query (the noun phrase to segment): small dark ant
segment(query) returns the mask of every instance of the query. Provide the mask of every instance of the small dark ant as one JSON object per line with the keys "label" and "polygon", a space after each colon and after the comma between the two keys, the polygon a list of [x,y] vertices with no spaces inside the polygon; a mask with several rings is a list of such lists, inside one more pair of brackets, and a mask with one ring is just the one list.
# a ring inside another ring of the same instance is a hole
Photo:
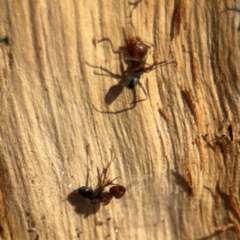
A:
{"label": "small dark ant", "polygon": [[[111,161],[107,166],[107,167],[103,169],[102,173],[100,174],[99,170],[97,167],[98,178],[98,182],[96,187],[94,190],[90,187],[84,186],[78,189],[77,192],[78,193],[83,197],[87,199],[93,204],[98,204],[103,203],[103,206],[108,205],[114,196],[116,199],[120,199],[125,194],[126,188],[118,184],[114,184],[113,181],[121,177],[117,177],[112,180],[106,180],[106,178],[107,170],[114,159],[113,157]],[[109,191],[104,191],[105,187],[109,186],[112,185],[114,186],[109,189]]]}

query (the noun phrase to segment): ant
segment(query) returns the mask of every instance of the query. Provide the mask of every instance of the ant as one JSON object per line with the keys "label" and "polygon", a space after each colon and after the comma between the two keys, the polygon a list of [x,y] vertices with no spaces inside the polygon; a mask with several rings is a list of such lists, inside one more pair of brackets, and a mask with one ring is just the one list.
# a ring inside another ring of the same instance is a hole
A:
{"label": "ant", "polygon": [[[119,51],[112,51],[115,53],[124,53],[124,60],[130,60],[131,65],[128,62],[128,67],[126,71],[123,70],[123,76],[113,74],[105,68],[99,67],[102,70],[117,78],[123,77],[123,81],[118,84],[126,86],[129,89],[133,89],[139,84],[142,88],[140,81],[141,76],[143,73],[147,73],[155,69],[159,65],[166,65],[172,63],[176,63],[176,61],[172,61],[168,62],[167,61],[159,62],[155,62],[151,65],[146,63],[146,56],[150,47],[151,49],[151,44],[147,43],[147,42],[142,40],[140,37],[136,36],[135,30],[132,24],[129,23],[126,27],[124,32],[125,38],[125,42],[126,46],[119,47]],[[99,41],[103,41],[105,40],[109,41],[113,49],[112,43],[109,38],[105,38]],[[150,66],[145,68],[145,64]],[[147,96],[146,92],[144,91],[145,95]]]}
{"label": "ant", "polygon": [[[100,174],[99,170],[97,167],[98,178],[98,182],[96,187],[94,190],[90,187],[84,186],[78,189],[77,192],[78,193],[83,197],[87,199],[93,204],[98,204],[103,203],[103,206],[108,205],[114,196],[116,199],[120,199],[125,194],[126,188],[118,184],[114,184],[113,181],[121,177],[117,177],[112,180],[107,180],[106,177],[107,171],[110,165],[114,159],[114,156],[111,161],[107,166],[107,167],[103,169],[102,173]],[[110,185],[114,185],[108,190],[110,191],[104,191],[105,187],[110,186]]]}
{"label": "ant", "polygon": [[[124,60],[130,60],[131,62],[131,66],[129,65],[127,70],[126,73],[127,73],[125,77],[125,86],[129,89],[134,89],[138,84],[143,88],[140,83],[141,74],[149,72],[156,68],[156,66],[161,65],[166,65],[175,61],[168,62],[168,63],[165,61],[156,63],[155,61],[152,65],[150,65],[146,63],[146,56],[148,52],[148,49],[152,47],[151,46],[150,44],[142,40],[140,37],[136,36],[135,31],[135,30],[131,23],[131,28],[129,23],[126,28],[127,35],[126,42],[126,47],[120,47],[120,52],[121,50],[122,49],[126,49],[128,56],[125,56]],[[149,65],[149,67],[145,68],[144,67],[145,64]],[[121,51],[126,54],[127,53],[123,50]],[[146,92],[144,91],[145,95],[147,96]],[[130,30],[132,28],[134,31]]]}
{"label": "ant", "polygon": [[[116,112],[108,112],[98,111],[104,113],[120,113],[132,109],[136,106],[136,103],[147,100],[148,96],[146,91],[142,85],[140,81],[142,75],[151,71],[155,69],[159,66],[167,65],[173,63],[178,64],[174,60],[169,62],[165,61],[161,62],[155,62],[151,65],[146,63],[146,59],[149,47],[151,49],[151,45],[143,40],[135,34],[135,30],[132,24],[129,23],[126,27],[124,31],[125,41],[125,46],[121,46],[118,51],[115,51],[112,43],[109,38],[103,38],[97,42],[108,41],[112,48],[113,53],[119,54],[121,75],[115,74],[107,69],[102,67],[94,66],[86,62],[86,64],[94,68],[100,69],[108,74],[105,76],[110,76],[120,80],[117,85],[112,86],[109,90],[108,94],[106,95],[105,100],[108,105],[112,103],[119,95],[122,91],[124,86],[129,89],[134,90],[137,85],[141,87],[146,97],[146,99],[136,100],[136,95],[135,91],[133,92],[135,101],[130,104],[130,107]],[[125,71],[121,60],[122,59],[122,53],[127,65],[127,69]],[[102,74],[94,71],[94,74],[103,76]],[[149,67],[145,67],[146,64]],[[113,101],[111,99],[113,95]],[[94,107],[97,112],[98,110]]]}

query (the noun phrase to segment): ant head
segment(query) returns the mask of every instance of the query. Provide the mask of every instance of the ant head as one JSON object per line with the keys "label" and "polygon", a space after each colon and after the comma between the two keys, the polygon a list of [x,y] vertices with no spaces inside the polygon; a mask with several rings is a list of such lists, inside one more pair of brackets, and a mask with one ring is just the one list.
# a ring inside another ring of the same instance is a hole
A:
{"label": "ant head", "polygon": [[80,188],[76,191],[85,198],[91,198],[93,195],[93,189],[90,187],[88,187],[84,186]]}
{"label": "ant head", "polygon": [[135,74],[131,74],[126,77],[126,81],[125,86],[129,89],[134,89],[137,85],[139,82],[140,78],[141,77]]}

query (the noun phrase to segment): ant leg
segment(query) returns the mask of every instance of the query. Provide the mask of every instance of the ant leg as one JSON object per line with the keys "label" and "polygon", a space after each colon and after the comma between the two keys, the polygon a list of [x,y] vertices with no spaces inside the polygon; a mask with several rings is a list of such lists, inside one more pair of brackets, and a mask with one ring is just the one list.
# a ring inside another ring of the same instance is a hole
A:
{"label": "ant leg", "polygon": [[113,181],[121,177],[117,177],[112,180],[110,180],[106,181],[106,179],[107,171],[113,161],[114,161],[115,157],[113,154],[112,150],[111,153],[112,160],[111,158],[111,160],[105,168],[104,167],[101,175],[100,177],[99,170],[98,171],[99,177],[101,178],[102,188],[104,188],[109,185],[115,185],[117,184],[113,184]]}
{"label": "ant leg", "polygon": [[99,169],[100,168],[97,168],[98,178],[98,185],[97,183],[96,189],[100,187],[102,184],[102,174],[100,174]]}
{"label": "ant leg", "polygon": [[111,46],[113,54],[114,53],[115,54],[119,54],[124,53],[122,54],[127,54],[128,51],[127,50],[125,46],[120,46],[118,51],[114,50],[114,48],[112,42],[109,38],[104,38],[100,40],[99,39],[98,44],[99,42],[108,41]]}
{"label": "ant leg", "polygon": [[131,109],[135,108],[136,104],[132,106],[128,107],[130,108],[121,109],[123,110],[113,111],[101,111],[97,109],[94,105],[92,105],[95,111],[96,111],[103,114],[119,114],[125,112],[129,110],[133,110]]}
{"label": "ant leg", "polygon": [[[138,83],[146,97],[145,99],[136,100],[130,103],[130,108],[133,108],[137,105],[135,104],[143,101],[146,101],[148,99],[148,95],[146,91],[142,85],[140,81]],[[134,93],[134,97],[135,95],[134,99],[136,99],[136,93],[135,89],[133,89]]]}
{"label": "ant leg", "polygon": [[89,166],[89,160],[90,146],[89,144],[86,145],[87,159],[87,175],[86,182],[86,186],[88,186],[89,174],[89,169],[90,171]]}
{"label": "ant leg", "polygon": [[112,180],[108,180],[107,183],[104,184],[104,187],[111,185],[113,185],[117,186],[119,184],[114,184],[113,181],[114,181],[119,178],[121,178],[119,176],[117,177]]}
{"label": "ant leg", "polygon": [[168,64],[170,64],[165,61],[161,61],[163,62],[154,63],[148,67],[143,69],[144,72],[149,72],[157,68],[157,66],[161,66],[159,65],[163,66]]}
{"label": "ant leg", "polygon": [[149,48],[153,47],[153,44],[150,43],[146,41],[141,41]]}
{"label": "ant leg", "polygon": [[104,68],[100,67],[101,70],[106,72],[109,74],[104,74],[94,71],[94,74],[97,75],[109,77],[112,77],[116,79],[120,79],[123,77],[121,75],[115,74]]}
{"label": "ant leg", "polygon": [[177,62],[174,60],[169,62],[165,61],[159,62],[158,63],[154,63],[148,67],[147,68],[143,68],[138,70],[140,74],[147,72],[147,73],[153,70],[154,70],[159,67],[165,66],[169,64],[174,63],[177,65]]}
{"label": "ant leg", "polygon": [[148,95],[146,91],[142,85],[140,81],[138,83],[143,91],[146,97],[147,98],[141,101],[143,101],[148,99]]}
{"label": "ant leg", "polygon": [[108,70],[108,69],[101,67],[92,65],[86,62],[84,63],[91,67],[97,69],[99,69],[107,73],[109,75],[104,75],[100,73],[94,71],[94,74],[98,75],[109,76],[110,76],[117,79],[121,79],[122,77],[121,75],[115,74]]}
{"label": "ant leg", "polygon": [[[177,65],[177,62],[174,60],[173,60],[169,62],[165,61],[164,61],[157,63],[153,63],[152,67],[150,68],[149,66],[149,71],[156,69],[160,64],[160,67],[168,65],[174,63]],[[147,71],[148,73],[148,69],[144,69]]]}
{"label": "ant leg", "polygon": [[111,151],[112,160],[111,158],[111,160],[105,168],[103,168],[103,170],[101,174],[100,173],[98,167],[97,169],[99,182],[104,183],[106,179],[106,177],[107,171],[109,167],[115,158],[115,157],[112,153]]}
{"label": "ant leg", "polygon": [[111,160],[105,168],[103,168],[102,176],[103,178],[103,183],[106,179],[106,177],[107,171],[109,167],[115,158],[115,157],[111,151],[112,160],[111,158]]}
{"label": "ant leg", "polygon": [[108,38],[102,38],[102,39],[97,42],[99,43],[105,41],[109,42],[111,46],[113,54],[114,53],[115,54],[119,54],[120,52],[119,51],[115,51],[111,40]]}

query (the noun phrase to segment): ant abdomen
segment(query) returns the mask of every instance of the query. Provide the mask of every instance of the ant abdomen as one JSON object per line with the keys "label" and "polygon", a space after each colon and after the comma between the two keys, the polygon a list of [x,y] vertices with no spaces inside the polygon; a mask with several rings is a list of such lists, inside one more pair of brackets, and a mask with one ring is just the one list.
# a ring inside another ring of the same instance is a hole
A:
{"label": "ant abdomen", "polygon": [[117,186],[114,186],[109,189],[109,193],[117,199],[121,198],[121,197],[125,194],[126,188],[120,185],[115,185]]}
{"label": "ant abdomen", "polygon": [[144,61],[144,57],[145,58],[148,51],[149,46],[143,43],[141,39],[137,37],[133,38],[128,39],[128,47],[129,55],[133,57],[134,59],[132,60]]}

